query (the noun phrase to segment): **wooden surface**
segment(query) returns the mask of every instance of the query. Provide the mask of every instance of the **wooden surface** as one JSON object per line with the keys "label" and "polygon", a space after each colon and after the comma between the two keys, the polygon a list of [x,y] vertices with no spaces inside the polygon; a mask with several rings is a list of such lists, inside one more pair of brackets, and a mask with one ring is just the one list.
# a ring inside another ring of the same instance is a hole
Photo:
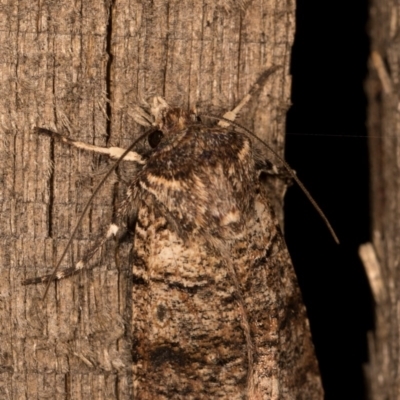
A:
{"label": "wooden surface", "polygon": [[400,397],[400,359],[399,355],[400,335],[400,322],[399,307],[400,295],[399,284],[400,224],[399,191],[399,122],[400,52],[398,33],[400,28],[399,13],[399,5],[389,0],[380,1],[374,0],[370,6],[370,16],[371,54],[368,79],[366,85],[369,103],[368,116],[368,124],[371,182],[371,229],[372,243],[362,248],[361,252],[375,302],[375,328],[369,334],[369,362],[365,365],[366,379],[369,389],[369,398],[373,400],[395,399]]}
{"label": "wooden surface", "polygon": [[[173,105],[221,115],[238,103],[262,73],[272,66],[281,67],[268,80],[242,113],[240,121],[282,153],[285,114],[290,104],[290,88],[289,63],[294,31],[294,3],[270,0],[248,2],[146,1],[141,2],[49,1],[34,2],[23,0],[0,6],[1,79],[0,92],[1,205],[0,288],[0,399],[131,399],[133,391],[133,372],[129,368],[132,357],[126,324],[132,306],[129,302],[129,245],[122,245],[116,256],[114,243],[110,243],[95,257],[93,269],[52,285],[44,304],[40,299],[44,289],[43,285],[22,287],[22,279],[48,274],[63,249],[76,220],[100,177],[97,173],[110,165],[104,157],[87,154],[33,134],[32,126],[44,126],[96,145],[126,147],[143,129],[135,120],[135,110],[156,95],[162,95]],[[92,205],[62,266],[67,267],[79,259],[111,219],[120,186],[112,179],[104,187]],[[285,185],[278,184],[272,199],[281,199]]]}

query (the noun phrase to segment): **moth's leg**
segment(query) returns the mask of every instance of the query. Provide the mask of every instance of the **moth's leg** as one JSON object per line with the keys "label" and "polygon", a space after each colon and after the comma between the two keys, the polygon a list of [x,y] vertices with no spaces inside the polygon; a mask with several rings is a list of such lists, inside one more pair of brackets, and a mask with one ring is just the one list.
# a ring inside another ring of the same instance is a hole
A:
{"label": "moth's leg", "polygon": [[[44,128],[40,128],[36,127],[35,130],[36,133],[54,138],[62,142],[75,147],[81,149],[88,151],[92,151],[98,153],[105,154],[112,158],[117,159],[125,152],[125,149],[117,147],[101,147],[77,141],[68,137],[53,131]],[[140,164],[144,164],[145,162],[141,156],[138,153],[131,151],[124,157],[124,161],[132,161]]]}
{"label": "moth's leg", "polygon": [[[99,249],[111,238],[117,237],[117,232],[119,231],[119,227],[116,224],[112,223],[109,227],[106,233],[101,235],[98,239],[95,245],[87,252],[83,258],[72,267],[61,270],[54,275],[53,281],[60,280],[67,277],[73,275],[86,267],[88,263]],[[22,282],[22,285],[27,285],[43,283],[47,283],[51,279],[52,275],[50,272],[50,274],[39,277],[27,279]],[[121,233],[120,237],[124,237],[125,233]]]}
{"label": "moth's leg", "polygon": [[280,180],[288,186],[291,186],[293,182],[293,176],[289,173],[285,167],[277,165],[272,162],[264,157],[263,158],[263,154],[258,155],[255,150],[254,160],[255,158],[256,169],[258,173],[260,179],[267,178],[265,179],[272,178],[276,178]]}

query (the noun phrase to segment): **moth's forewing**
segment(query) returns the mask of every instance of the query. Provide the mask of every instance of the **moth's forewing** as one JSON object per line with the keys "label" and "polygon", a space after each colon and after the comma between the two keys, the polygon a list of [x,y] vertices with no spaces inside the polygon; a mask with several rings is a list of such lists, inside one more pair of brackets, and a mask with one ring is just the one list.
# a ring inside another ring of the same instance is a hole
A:
{"label": "moth's forewing", "polygon": [[254,212],[249,218],[246,228],[247,237],[233,245],[232,254],[236,269],[240,277],[244,300],[255,346],[254,383],[263,399],[293,399],[293,393],[302,393],[302,397],[295,397],[301,399],[323,399],[319,369],[316,360],[308,321],[292,263],[278,223],[262,190],[254,201]]}

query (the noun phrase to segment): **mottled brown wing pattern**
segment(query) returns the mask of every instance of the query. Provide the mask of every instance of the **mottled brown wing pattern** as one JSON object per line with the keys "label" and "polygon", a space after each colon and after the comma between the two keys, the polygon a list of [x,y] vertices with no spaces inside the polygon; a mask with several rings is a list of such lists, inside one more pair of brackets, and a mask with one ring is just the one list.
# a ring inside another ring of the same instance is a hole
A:
{"label": "mottled brown wing pattern", "polygon": [[246,392],[247,366],[247,352],[234,290],[227,269],[218,255],[210,253],[206,242],[202,236],[193,236],[187,244],[173,231],[169,229],[166,219],[156,211],[156,208],[144,203],[140,208],[135,240],[133,271],[134,281],[132,294],[133,300],[132,330],[135,378],[136,397],[142,399],[196,398],[201,399],[212,398],[243,399]]}
{"label": "mottled brown wing pattern", "polygon": [[260,398],[265,399],[292,399],[292,393],[300,387],[304,388],[304,399],[322,398],[319,376],[304,308],[289,257],[279,231],[264,198],[257,194],[255,201],[256,208],[246,224],[243,238],[233,240],[230,246],[231,259],[238,276],[249,321],[255,354],[253,369],[253,390],[248,381],[247,341],[244,334],[236,289],[228,270],[227,263],[218,253],[210,251],[209,244],[202,235],[192,236],[186,244],[169,226],[167,220],[153,206],[145,201],[140,207],[135,242],[133,269],[134,278],[132,328],[133,350],[137,383],[136,396],[141,399],[168,399],[172,398],[205,399],[215,398],[230,399]]}
{"label": "mottled brown wing pattern", "polygon": [[246,227],[247,236],[233,245],[231,254],[240,282],[252,332],[256,354],[254,368],[254,384],[257,389],[258,398],[269,399],[293,399],[293,393],[303,393],[302,399],[323,399],[318,367],[311,339],[307,317],[292,264],[277,221],[273,215],[265,195],[261,191],[255,199],[253,212],[249,216]]}

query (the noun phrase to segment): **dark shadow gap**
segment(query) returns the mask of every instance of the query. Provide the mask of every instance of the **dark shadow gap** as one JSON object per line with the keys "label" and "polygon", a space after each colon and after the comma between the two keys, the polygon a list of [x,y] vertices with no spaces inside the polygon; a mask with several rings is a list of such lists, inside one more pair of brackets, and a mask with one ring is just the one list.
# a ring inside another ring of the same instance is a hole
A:
{"label": "dark shadow gap", "polygon": [[[369,3],[365,0],[355,0],[350,10],[348,3],[343,0],[333,3],[297,0],[297,31],[293,50],[291,70],[293,77],[292,106],[287,119],[286,158],[327,215],[342,243],[337,246],[319,217],[298,188],[294,187],[290,189],[286,198],[285,214],[286,224],[285,229],[287,243],[292,256],[308,312],[327,399],[366,399],[362,370],[362,364],[368,361],[366,334],[373,324],[371,295],[364,271],[358,256],[358,246],[369,240],[369,180],[368,153],[366,135],[366,98],[363,87],[367,71],[367,60],[369,52],[369,42],[366,30]],[[309,133],[316,136],[302,136]]]}

